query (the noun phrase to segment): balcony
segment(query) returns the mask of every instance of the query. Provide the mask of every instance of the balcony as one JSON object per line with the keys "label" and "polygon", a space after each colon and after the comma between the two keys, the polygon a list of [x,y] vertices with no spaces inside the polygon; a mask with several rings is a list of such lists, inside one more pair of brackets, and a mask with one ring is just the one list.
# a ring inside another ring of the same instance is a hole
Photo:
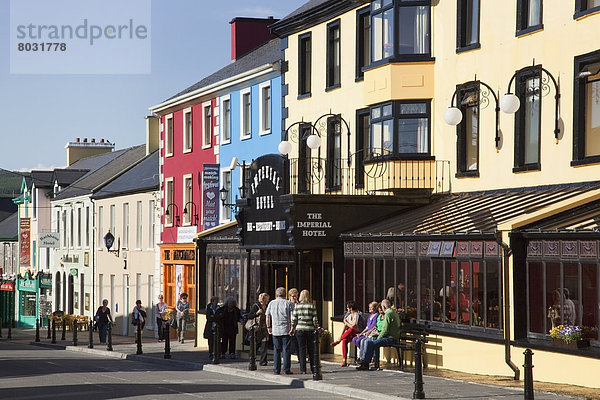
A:
{"label": "balcony", "polygon": [[332,161],[321,158],[312,158],[300,159],[289,159],[289,171],[290,193],[294,194],[367,195],[392,196],[413,191],[428,191],[432,194],[437,194],[451,192],[450,165],[449,161],[423,159],[413,160],[373,160],[362,163],[355,160],[339,159]]}

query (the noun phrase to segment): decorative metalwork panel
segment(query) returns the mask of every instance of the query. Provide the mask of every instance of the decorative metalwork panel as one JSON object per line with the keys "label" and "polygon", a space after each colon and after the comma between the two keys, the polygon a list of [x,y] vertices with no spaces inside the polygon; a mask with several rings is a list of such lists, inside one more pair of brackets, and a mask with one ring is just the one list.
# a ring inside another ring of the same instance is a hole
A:
{"label": "decorative metalwork panel", "polygon": [[354,243],[350,242],[344,242],[344,255],[353,255],[353,247]]}
{"label": "decorative metalwork panel", "polygon": [[483,255],[483,242],[479,241],[473,241],[475,242],[471,242],[471,249],[470,254],[471,256],[475,256],[482,257]]}
{"label": "decorative metalwork panel", "polygon": [[397,256],[404,256],[405,254],[405,243],[403,242],[395,242],[394,245],[394,255]]}
{"label": "decorative metalwork panel", "polygon": [[362,255],[363,253],[363,242],[356,242],[354,243],[353,244],[353,253],[356,255]]}
{"label": "decorative metalwork panel", "polygon": [[417,254],[417,243],[415,242],[406,242],[405,251],[406,256],[416,256]]}
{"label": "decorative metalwork panel", "polygon": [[560,248],[559,241],[544,241],[543,244],[543,252],[544,256],[560,257]]}
{"label": "decorative metalwork panel", "polygon": [[367,255],[368,254],[373,254],[373,243],[371,242],[365,242],[363,248],[363,254]]}
{"label": "decorative metalwork panel", "polygon": [[429,248],[427,254],[429,256],[439,256],[440,251],[442,246],[442,242],[435,241],[437,242],[430,242],[429,244]]}
{"label": "decorative metalwork panel", "polygon": [[562,241],[562,245],[561,252],[563,257],[566,258],[576,258],[578,255],[578,242],[574,240],[575,241]]}
{"label": "decorative metalwork panel", "polygon": [[580,246],[580,256],[583,258],[596,258],[597,256],[597,242],[595,241],[581,241],[579,242]]}
{"label": "decorative metalwork panel", "polygon": [[469,256],[470,253],[469,248],[469,242],[467,241],[459,241],[461,242],[457,242],[456,249],[456,256],[459,257],[463,256],[465,257]]}
{"label": "decorative metalwork panel", "polygon": [[419,247],[418,245],[419,250],[419,254],[420,256],[424,256],[428,255],[428,253],[430,242],[419,242]]}
{"label": "decorative metalwork panel", "polygon": [[383,253],[383,243],[381,242],[374,242],[373,245],[373,254],[376,255],[382,255]]}
{"label": "decorative metalwork panel", "polygon": [[452,257],[454,254],[454,250],[455,242],[453,241],[446,241],[442,243],[442,247],[440,252],[440,256],[447,257]]}
{"label": "decorative metalwork panel", "polygon": [[542,242],[540,241],[531,241],[528,243],[527,250],[527,257],[541,257],[542,255]]}
{"label": "decorative metalwork panel", "polygon": [[493,241],[486,241],[485,244],[485,257],[498,257],[499,253],[499,246],[497,242]]}
{"label": "decorative metalwork panel", "polygon": [[394,254],[394,243],[390,242],[384,242],[383,245],[383,254],[387,256],[393,256]]}

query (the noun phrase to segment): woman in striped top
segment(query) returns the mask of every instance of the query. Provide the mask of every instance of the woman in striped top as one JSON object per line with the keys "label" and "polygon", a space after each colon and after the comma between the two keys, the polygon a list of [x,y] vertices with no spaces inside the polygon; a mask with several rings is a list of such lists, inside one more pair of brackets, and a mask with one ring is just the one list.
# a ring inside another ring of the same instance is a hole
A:
{"label": "woman in striped top", "polygon": [[298,342],[298,357],[300,365],[300,374],[306,374],[306,348],[308,347],[309,360],[312,372],[314,373],[314,363],[315,359],[314,348],[315,330],[319,328],[316,309],[310,298],[310,294],[308,290],[302,290],[299,297],[300,302],[295,305],[292,317],[292,329],[290,334],[294,334]]}

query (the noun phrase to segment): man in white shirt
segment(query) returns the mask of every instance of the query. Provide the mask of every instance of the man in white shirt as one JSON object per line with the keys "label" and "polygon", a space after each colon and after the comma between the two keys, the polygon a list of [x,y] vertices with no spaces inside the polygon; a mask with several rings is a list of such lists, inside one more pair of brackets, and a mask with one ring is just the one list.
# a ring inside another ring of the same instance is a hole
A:
{"label": "man in white shirt", "polygon": [[285,374],[292,374],[291,369],[290,339],[292,306],[285,298],[286,290],[282,287],[276,288],[276,298],[268,304],[266,312],[266,321],[268,333],[272,335],[274,351],[274,363],[273,368],[274,374],[280,374],[281,370],[281,356],[283,352],[283,369]]}

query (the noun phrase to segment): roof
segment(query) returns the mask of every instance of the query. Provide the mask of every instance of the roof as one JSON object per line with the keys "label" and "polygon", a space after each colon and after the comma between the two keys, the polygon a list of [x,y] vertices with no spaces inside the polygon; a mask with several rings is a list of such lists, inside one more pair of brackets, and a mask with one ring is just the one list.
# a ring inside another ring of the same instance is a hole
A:
{"label": "roof", "polygon": [[566,200],[585,193],[591,190],[600,188],[600,182],[586,182],[573,184],[544,186],[451,194],[442,196],[435,203],[404,212],[386,220],[375,223],[347,233],[342,234],[342,239],[371,237],[375,238],[417,235],[422,234],[462,234],[469,233],[492,234],[496,232],[498,225],[520,216],[535,212],[560,201]]}
{"label": "roof", "polygon": [[157,150],[143,159],[143,160],[110,182],[92,195],[92,198],[97,199],[105,198],[127,194],[145,192],[151,190],[157,190],[159,187],[159,151]]}
{"label": "roof", "polygon": [[53,172],[53,176],[51,180],[52,182],[56,181],[59,186],[64,187],[68,186],[84,175],[89,172],[89,169],[72,169],[55,169]]}
{"label": "roof", "polygon": [[280,62],[281,56],[280,38],[276,38],[265,43],[212,74],[208,76],[191,86],[164,101],[168,101],[211,85],[264,65]]}
{"label": "roof", "polygon": [[116,176],[128,169],[141,160],[146,156],[146,144],[137,146],[109,153],[116,156],[104,165],[97,169],[89,172],[58,193],[53,200],[60,200],[80,196],[88,195],[92,194],[92,190],[97,188],[110,181]]}
{"label": "roof", "polygon": [[5,219],[0,222],[0,240],[7,241],[7,240],[12,241],[18,241],[18,212],[15,212]]}
{"label": "roof", "polygon": [[589,203],[582,205],[548,218],[543,219],[520,229],[521,231],[533,233],[564,232],[600,232],[600,201],[594,201]]}
{"label": "roof", "polygon": [[55,171],[49,170],[31,170],[31,177],[34,185],[38,188],[51,188],[53,185],[52,180],[53,172]]}

